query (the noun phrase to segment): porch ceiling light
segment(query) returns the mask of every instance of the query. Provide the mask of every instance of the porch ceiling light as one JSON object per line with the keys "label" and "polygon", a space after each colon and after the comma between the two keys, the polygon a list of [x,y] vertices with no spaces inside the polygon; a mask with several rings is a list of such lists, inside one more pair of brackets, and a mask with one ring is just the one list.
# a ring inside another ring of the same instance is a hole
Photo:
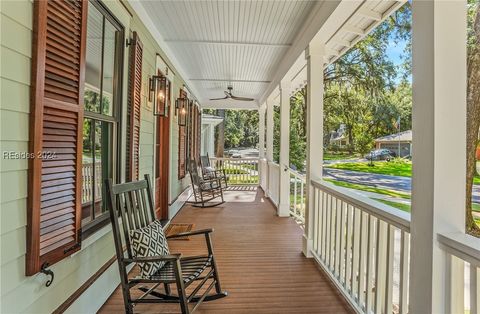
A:
{"label": "porch ceiling light", "polygon": [[168,82],[166,76],[151,76],[149,84],[149,100],[153,102],[153,110],[154,110],[153,114],[156,116],[160,116],[164,117],[168,116]]}
{"label": "porch ceiling light", "polygon": [[186,126],[187,120],[187,111],[189,103],[189,99],[185,97],[181,97],[176,100],[176,105],[175,107],[178,112],[178,125],[181,126]]}

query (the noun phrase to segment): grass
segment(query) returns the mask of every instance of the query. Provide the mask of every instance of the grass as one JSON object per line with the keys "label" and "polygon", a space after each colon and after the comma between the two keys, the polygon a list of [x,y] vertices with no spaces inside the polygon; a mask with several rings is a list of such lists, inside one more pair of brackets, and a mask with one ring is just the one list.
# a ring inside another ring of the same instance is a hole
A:
{"label": "grass", "polygon": [[237,175],[241,175],[248,174],[248,171],[246,170],[235,168],[229,168],[225,167],[224,169],[226,174],[229,175],[227,174]]}
{"label": "grass", "polygon": [[325,152],[324,155],[323,159],[326,160],[337,160],[352,159],[358,157],[358,156],[350,154],[351,153],[341,152]]}
{"label": "grass", "polygon": [[387,205],[401,210],[406,212],[410,212],[411,210],[411,205],[407,204],[400,203],[392,201],[381,199],[375,198],[371,198],[374,200],[383,203]]}
{"label": "grass", "polygon": [[398,176],[411,177],[412,169],[412,164],[410,161],[406,161],[394,160],[395,161],[385,162],[384,161],[378,162],[373,162],[374,167],[370,165],[370,162],[355,162],[341,163],[325,166],[331,168],[338,169],[371,173]]}
{"label": "grass", "polygon": [[239,185],[258,184],[259,182],[259,176],[257,175],[249,175],[251,176],[244,178],[239,177],[241,176],[230,176],[228,179],[228,184],[231,185]]}
{"label": "grass", "polygon": [[[370,162],[352,162],[342,163],[330,165],[325,165],[325,167],[344,170],[356,171],[361,172],[381,174],[407,177],[411,177],[412,173],[412,165],[411,161],[407,161],[395,159],[395,160],[389,162],[381,161],[373,162],[374,166],[370,166]],[[474,184],[480,185],[480,177],[477,173],[474,178]],[[326,160],[332,160],[330,159],[325,159]]]}
{"label": "grass", "polygon": [[334,184],[341,187],[363,191],[376,193],[393,197],[396,197],[405,199],[409,199],[411,198],[410,194],[394,191],[395,190],[382,189],[374,187],[351,183],[329,179],[325,179],[325,180]]}

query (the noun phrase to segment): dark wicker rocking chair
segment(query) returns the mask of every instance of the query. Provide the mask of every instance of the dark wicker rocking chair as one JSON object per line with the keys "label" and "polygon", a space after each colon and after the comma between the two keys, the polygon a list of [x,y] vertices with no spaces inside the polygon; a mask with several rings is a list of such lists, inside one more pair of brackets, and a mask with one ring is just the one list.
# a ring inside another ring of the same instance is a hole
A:
{"label": "dark wicker rocking chair", "polygon": [[[203,178],[203,176],[199,175],[199,167],[201,171],[201,169],[195,159],[193,159],[188,162],[188,170],[191,178],[192,186],[193,193],[195,201],[191,202],[192,206],[205,208],[208,207],[212,207],[220,205],[224,203],[223,188],[222,183],[222,178],[213,177],[211,178]],[[213,200],[220,197],[221,201],[213,201]]]}
{"label": "dark wicker rocking chair", "polygon": [[[170,254],[167,247],[167,254],[158,256],[136,257],[133,253],[131,231],[140,229],[158,222],[155,218],[150,180],[149,176],[145,174],[145,180],[121,184],[113,185],[111,180],[106,181],[107,191],[109,198],[109,209],[112,225],[117,258],[126,313],[133,313],[134,305],[142,303],[179,303],[182,313],[193,313],[203,301],[211,301],[227,296],[226,292],[222,291],[215,260],[210,235],[214,230],[207,229],[177,234],[167,237],[167,239],[198,235],[204,235],[208,253],[200,256],[184,257],[180,254]],[[166,263],[152,275],[147,277],[140,276],[129,278],[127,266],[132,263],[160,263]],[[136,286],[143,294],[135,299],[131,293],[131,289]],[[171,293],[171,284],[175,284],[177,291],[176,295]],[[188,295],[186,289],[195,282],[192,290]],[[207,287],[201,295],[197,295],[203,287]],[[208,294],[214,287],[216,294]],[[161,285],[164,287],[164,291],[156,289]],[[162,239],[164,239],[163,231],[160,227]],[[191,310],[189,304],[195,304]],[[122,228],[120,224],[119,219],[120,217]]]}
{"label": "dark wicker rocking chair", "polygon": [[210,162],[210,158],[208,154],[208,153],[204,156],[200,156],[200,162],[202,170],[202,174],[204,179],[220,178],[224,188],[228,188],[228,177],[226,174],[225,169],[218,169],[212,166]]}

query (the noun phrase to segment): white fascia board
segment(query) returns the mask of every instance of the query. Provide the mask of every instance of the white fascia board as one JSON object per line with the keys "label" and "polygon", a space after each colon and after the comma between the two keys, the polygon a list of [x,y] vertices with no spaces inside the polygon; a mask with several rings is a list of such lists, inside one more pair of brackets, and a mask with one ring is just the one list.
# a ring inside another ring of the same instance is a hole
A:
{"label": "white fascia board", "polygon": [[312,10],[305,23],[302,27],[292,45],[284,56],[278,67],[276,72],[271,82],[260,99],[259,103],[263,103],[270,95],[275,88],[288,72],[299,56],[307,47],[313,38],[319,36],[325,42],[335,33],[363,2],[359,0],[334,0],[330,1],[319,1]]}

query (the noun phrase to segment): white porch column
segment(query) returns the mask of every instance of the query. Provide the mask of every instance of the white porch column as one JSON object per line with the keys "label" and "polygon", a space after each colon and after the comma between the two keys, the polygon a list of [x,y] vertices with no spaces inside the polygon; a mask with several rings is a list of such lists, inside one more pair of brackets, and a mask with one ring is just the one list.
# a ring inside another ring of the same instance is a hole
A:
{"label": "white porch column", "polygon": [[278,205],[277,215],[281,217],[289,217],[290,205],[290,175],[288,170],[290,165],[289,160],[289,150],[290,128],[290,93],[291,91],[289,82],[281,82],[280,87],[280,154],[279,158],[280,170],[279,207]]}
{"label": "white porch column", "polygon": [[[465,218],[466,118],[466,1],[413,1],[413,161],[411,235],[410,282],[409,296],[410,302],[409,313],[451,313],[445,302],[447,298],[445,294],[448,273],[447,256],[436,239],[439,233],[465,232]],[[457,299],[462,298],[463,292],[459,291]]]}
{"label": "white porch column", "polygon": [[303,242],[303,254],[308,257],[311,257],[311,250],[313,246],[313,214],[314,210],[313,197],[314,191],[310,183],[311,180],[321,180],[323,169],[323,102],[324,90],[323,77],[325,48],[323,43],[314,38],[306,50],[305,54],[307,61],[307,97],[306,101],[307,105],[307,147],[306,164],[307,168],[306,179],[307,185],[305,223]]}
{"label": "white porch column", "polygon": [[208,143],[208,153],[210,157],[215,157],[215,148],[214,150],[215,144],[215,128],[211,123],[208,127],[208,134],[209,138]]}
{"label": "white porch column", "polygon": [[265,163],[263,161],[265,158],[265,121],[266,105],[262,104],[258,109],[259,115],[259,162],[258,166],[259,178],[259,183],[263,190],[266,191],[266,179],[267,171]]}
{"label": "white porch column", "polygon": [[[267,100],[266,105],[267,124],[266,127],[266,153],[267,165],[267,169],[269,169],[268,162],[273,162],[273,144],[274,122],[274,105],[272,101]],[[267,197],[271,196],[270,195],[270,185],[268,179],[269,175],[269,171],[266,171],[267,178],[266,183],[267,188],[265,192]]]}

